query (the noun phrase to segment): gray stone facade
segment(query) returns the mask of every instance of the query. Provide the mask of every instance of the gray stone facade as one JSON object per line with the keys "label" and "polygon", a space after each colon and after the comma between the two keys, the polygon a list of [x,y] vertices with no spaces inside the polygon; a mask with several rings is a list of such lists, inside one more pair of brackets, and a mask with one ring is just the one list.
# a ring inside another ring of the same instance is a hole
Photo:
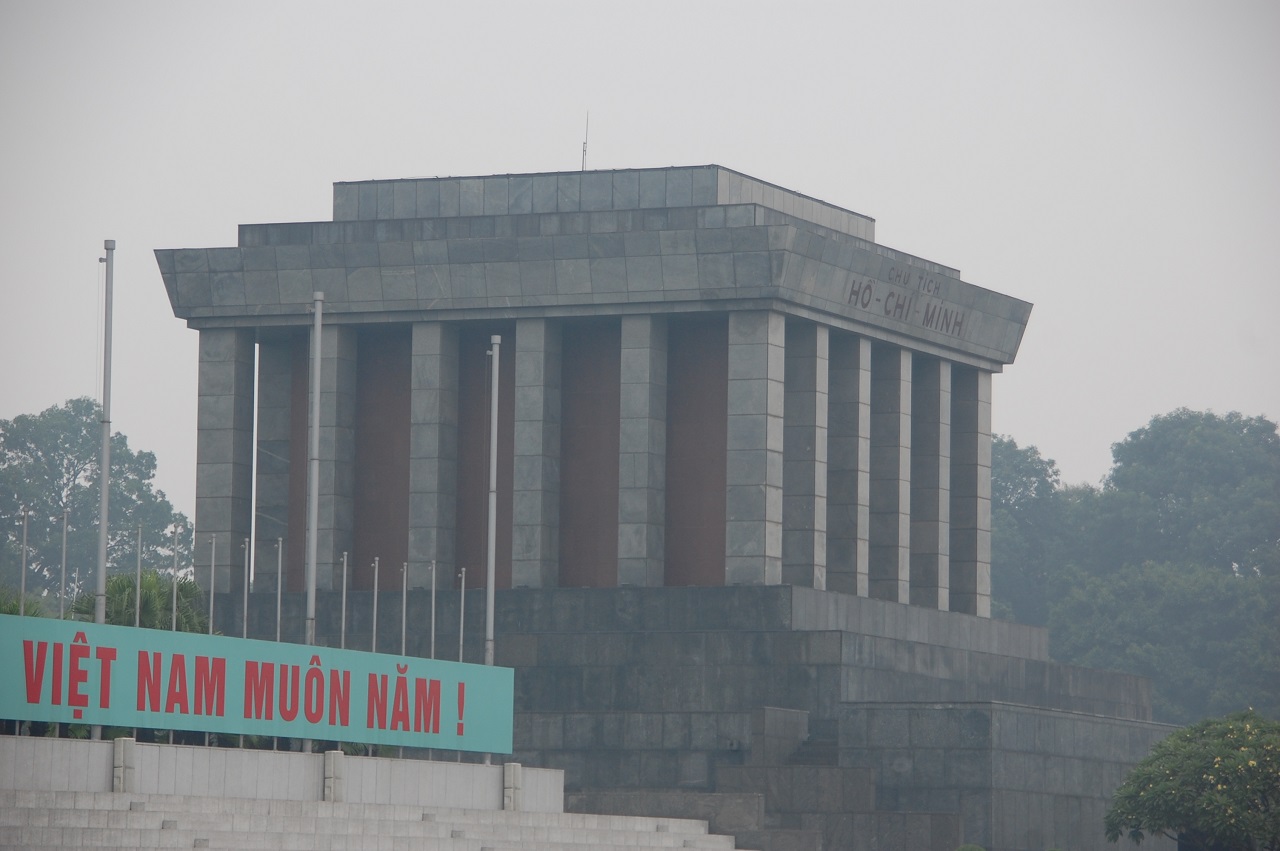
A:
{"label": "gray stone facade", "polygon": [[456,566],[455,526],[456,519],[458,397],[458,337],[456,328],[441,322],[423,322],[414,324],[412,334],[409,529],[409,580],[411,587],[429,586],[431,565],[441,575],[452,576]]}
{"label": "gray stone facade", "polygon": [[667,354],[665,316],[627,316],[621,321],[620,372],[618,585],[661,586],[664,579],[666,438],[666,388]]}
{"label": "gray stone facade", "polygon": [[252,451],[254,384],[254,337],[250,331],[233,328],[210,328],[200,333],[197,423],[197,471],[195,565],[196,577],[206,588],[211,580],[218,591],[242,588],[244,555],[243,542],[249,538],[252,507]]}
{"label": "gray stone facade", "polygon": [[[745,847],[821,851],[952,851],[964,841],[992,851],[1105,850],[1101,816],[1126,770],[1173,728],[1151,722],[1151,684],[1142,677],[1066,666],[1050,660],[1047,631],[1004,621],[793,585],[707,588],[513,589],[497,593],[497,663],[516,670],[515,762],[562,769],[573,806],[592,811],[707,818]],[[371,592],[354,592],[348,603],[347,647],[370,647]],[[467,599],[465,660],[478,663],[483,657],[483,594]],[[320,642],[337,644],[340,596],[332,591],[318,597]],[[382,594],[379,646],[393,646],[399,635],[398,590]],[[267,637],[274,631],[274,599],[254,594],[249,635]],[[459,611],[452,597],[437,610],[437,647],[454,647]],[[286,595],[285,640],[300,640],[305,599]],[[430,593],[410,591],[407,616],[411,625],[430,622]],[[224,632],[240,633],[238,597],[229,594],[218,606]],[[421,629],[410,631],[408,653],[428,656],[431,636]],[[1172,844],[1149,840],[1157,851],[1172,851]]]}
{"label": "gray stone facade", "polygon": [[[337,183],[333,221],[241,226],[238,247],[155,252],[175,314],[201,333],[197,496],[197,578],[209,582],[208,538],[217,540],[216,590],[233,590],[251,515],[254,383],[258,386],[259,591],[275,591],[275,539],[286,540],[286,588],[299,592],[309,388],[305,367],[312,293],[323,292],[318,627],[322,643],[337,644],[343,553],[408,553],[410,625],[431,622],[428,565],[444,590],[460,567],[478,568],[487,504],[488,392],[484,343],[497,333],[513,368],[499,384],[498,662],[516,668],[516,760],[561,769],[580,805],[711,817],[752,848],[948,850],[967,840],[997,851],[1105,848],[1099,818],[1121,774],[1166,730],[1150,722],[1150,684],[1140,678],[1053,664],[1045,631],[990,618],[991,379],[1015,358],[1031,305],[962,281],[957,270],[876,244],[873,219],[714,165],[698,167]],[[372,591],[350,591],[347,646],[372,647]],[[468,596],[466,660],[482,658],[483,593]],[[274,594],[253,594],[251,636],[274,635]],[[436,613],[439,644],[456,641],[459,615],[453,593]],[[285,597],[284,639],[301,638],[301,593]],[[239,633],[239,606],[219,606],[224,633]],[[409,653],[427,655],[432,636],[410,628]],[[401,624],[384,616],[380,646],[394,646]],[[399,591],[383,592],[382,610],[395,612]]]}
{"label": "gray stone facade", "polygon": [[305,476],[296,469],[305,438],[295,346],[309,334],[311,294],[325,293],[318,574],[321,587],[335,587],[339,561],[357,539],[355,503],[360,342],[383,327],[412,328],[408,493],[389,497],[408,504],[407,540],[387,549],[407,551],[415,584],[432,561],[448,576],[457,568],[459,380],[458,334],[478,321],[514,326],[515,373],[510,546],[508,573],[515,586],[559,585],[561,502],[582,498],[561,488],[561,336],[577,322],[615,321],[620,350],[616,529],[617,571],[604,584],[662,585],[666,545],[667,320],[692,316],[716,317],[727,325],[723,530],[723,564],[713,570],[721,584],[795,584],[989,615],[989,379],[1015,356],[1031,306],[962,281],[957,270],[878,245],[870,218],[717,166],[335,184],[333,222],[243,225],[235,248],[158,250],[157,258],[175,313],[203,334],[198,532],[226,538],[219,570],[232,572],[233,547],[248,532],[248,467],[255,449],[241,409],[252,394],[252,345],[262,346],[259,453],[262,529],[297,549]]}

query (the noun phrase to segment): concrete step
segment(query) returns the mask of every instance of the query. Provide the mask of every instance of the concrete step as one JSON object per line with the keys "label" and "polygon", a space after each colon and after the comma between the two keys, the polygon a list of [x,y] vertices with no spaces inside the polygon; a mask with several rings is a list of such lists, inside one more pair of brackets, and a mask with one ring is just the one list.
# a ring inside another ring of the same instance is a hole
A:
{"label": "concrete step", "polygon": [[824,847],[822,831],[812,829],[766,828],[764,829],[740,832],[736,836],[737,841],[752,848],[760,848],[769,851],[823,851]]}
{"label": "concrete step", "polygon": [[801,743],[797,749],[785,762],[790,765],[813,765],[836,766],[838,762],[838,742],[833,739],[826,739],[816,740],[811,738]]}
{"label": "concrete step", "polygon": [[577,812],[609,813],[630,817],[634,814],[646,813],[672,817],[678,820],[695,819],[707,824],[714,833],[738,834],[742,831],[765,827],[765,815],[763,795],[752,792],[709,792],[690,790],[633,789],[595,790],[567,793],[565,797],[565,808]]}
{"label": "concrete step", "polygon": [[753,792],[764,795],[765,813],[825,813],[870,812],[875,810],[875,776],[873,770],[822,765],[766,765],[720,766],[717,775],[717,788],[723,791]]}
{"label": "concrete step", "polygon": [[306,835],[276,834],[250,835],[234,831],[196,831],[177,829],[150,831],[123,829],[97,829],[24,827],[0,829],[0,849],[131,848],[224,848],[248,851],[407,851],[428,848],[449,851],[517,851],[568,851],[594,849],[602,851],[633,851],[650,848],[704,848],[733,846],[709,846],[696,839],[687,839],[682,844],[657,846],[639,842],[616,843],[578,837],[566,837],[550,841],[467,836],[462,830],[451,836],[435,838],[316,834]]}
{"label": "concrete step", "polygon": [[168,848],[315,849],[322,851],[381,851],[427,847],[463,851],[519,849],[606,849],[683,848],[734,849],[731,836],[707,834],[706,822],[690,819],[616,816],[581,813],[540,813],[415,807],[306,801],[275,801],[113,793],[38,792],[0,792],[0,848]]}
{"label": "concrete step", "polygon": [[257,831],[238,829],[231,825],[195,824],[179,818],[162,820],[161,825],[112,826],[14,826],[0,828],[0,844],[12,842],[40,847],[80,847],[88,843],[109,847],[192,847],[196,838],[212,844],[230,844],[249,849],[283,849],[323,847],[342,848],[375,848],[392,845],[435,846],[446,840],[468,839],[484,845],[502,844],[517,847],[553,846],[657,848],[733,848],[732,839],[723,836],[579,830],[569,828],[507,829],[498,824],[481,829],[451,825],[427,825],[411,830],[406,823],[390,830],[371,822],[348,823],[343,830],[331,830],[338,825],[320,821],[307,831],[277,830]]}
{"label": "concrete step", "polygon": [[24,818],[20,813],[46,810],[64,812],[125,811],[143,815],[166,814],[190,817],[205,815],[235,819],[239,824],[252,823],[252,829],[263,828],[252,819],[371,819],[380,823],[429,821],[438,823],[479,824],[494,823],[506,826],[545,827],[553,826],[583,829],[623,830],[644,833],[656,832],[701,835],[708,831],[705,819],[607,815],[592,813],[558,813],[464,809],[337,802],[218,798],[130,793],[38,792],[0,790],[0,824],[31,824],[30,816]]}
{"label": "concrete step", "polygon": [[307,848],[321,845],[351,849],[391,844],[435,844],[448,839],[471,839],[484,844],[505,843],[520,847],[567,845],[598,847],[617,845],[648,848],[733,848],[732,838],[724,836],[575,828],[560,826],[539,827],[423,822],[401,822],[383,823],[371,820],[332,819],[300,824],[293,818],[263,830],[210,816],[198,819],[182,813],[110,813],[123,818],[91,819],[88,825],[64,824],[82,819],[58,818],[62,813],[49,814],[47,826],[29,825],[0,827],[0,843],[15,839],[22,843],[42,836],[44,847],[79,847],[87,842],[110,847],[192,847],[191,841],[198,837],[215,844],[238,844],[246,849]]}

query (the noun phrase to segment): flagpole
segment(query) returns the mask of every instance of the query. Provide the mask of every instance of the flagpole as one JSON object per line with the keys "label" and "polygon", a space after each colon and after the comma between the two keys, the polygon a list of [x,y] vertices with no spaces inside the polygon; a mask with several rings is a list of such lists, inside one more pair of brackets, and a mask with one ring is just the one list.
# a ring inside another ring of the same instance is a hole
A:
{"label": "flagpole", "polygon": [[308,508],[308,535],[306,545],[306,616],[305,643],[312,646],[315,642],[317,563],[319,509],[319,466],[322,341],[322,331],[324,296],[323,292],[313,292],[312,366],[311,387],[311,415],[309,443]]}
{"label": "flagpole", "polygon": [[[112,333],[112,313],[115,240],[108,239],[103,241],[106,255],[102,260],[105,264],[103,382],[101,423],[100,486],[98,556],[95,596],[94,619],[96,624],[105,624],[110,474],[110,408]],[[91,725],[91,740],[101,740],[101,725]]]}
{"label": "flagpole", "polygon": [[494,609],[496,565],[497,483],[497,448],[500,350],[502,337],[494,334],[491,338],[491,362],[489,480],[487,538],[486,609],[485,664],[492,666],[494,662]]}
{"label": "flagpole", "polygon": [[[321,395],[322,331],[324,296],[323,292],[313,292],[313,316],[311,364],[311,411],[309,427],[308,471],[308,513],[306,551],[306,603],[305,644],[309,646],[315,644],[317,563],[319,508],[320,399]],[[312,739],[302,739],[302,751],[309,754],[312,750]]]}
{"label": "flagpole", "polygon": [[95,623],[104,624],[106,612],[106,591],[110,478],[111,380],[112,330],[112,312],[115,240],[104,240],[106,270],[105,275],[103,381],[101,415],[100,491],[98,553],[95,601]]}

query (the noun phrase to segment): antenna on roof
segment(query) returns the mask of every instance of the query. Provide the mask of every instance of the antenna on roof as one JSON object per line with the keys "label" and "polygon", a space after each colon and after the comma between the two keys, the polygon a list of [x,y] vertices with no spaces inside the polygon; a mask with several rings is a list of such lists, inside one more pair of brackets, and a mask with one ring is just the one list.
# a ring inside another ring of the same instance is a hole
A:
{"label": "antenna on roof", "polygon": [[581,170],[585,172],[585,167],[587,152],[587,143],[589,132],[589,109],[586,115],[586,125],[584,129],[584,139],[582,149],[582,163]]}

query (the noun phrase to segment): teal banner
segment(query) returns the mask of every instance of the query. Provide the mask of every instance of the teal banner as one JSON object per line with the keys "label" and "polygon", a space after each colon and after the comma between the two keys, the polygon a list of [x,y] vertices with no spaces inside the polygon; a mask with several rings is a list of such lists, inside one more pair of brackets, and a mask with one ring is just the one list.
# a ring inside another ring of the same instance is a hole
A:
{"label": "teal banner", "polygon": [[321,647],[0,614],[0,718],[344,741],[508,754],[512,749],[514,673],[511,669]]}

